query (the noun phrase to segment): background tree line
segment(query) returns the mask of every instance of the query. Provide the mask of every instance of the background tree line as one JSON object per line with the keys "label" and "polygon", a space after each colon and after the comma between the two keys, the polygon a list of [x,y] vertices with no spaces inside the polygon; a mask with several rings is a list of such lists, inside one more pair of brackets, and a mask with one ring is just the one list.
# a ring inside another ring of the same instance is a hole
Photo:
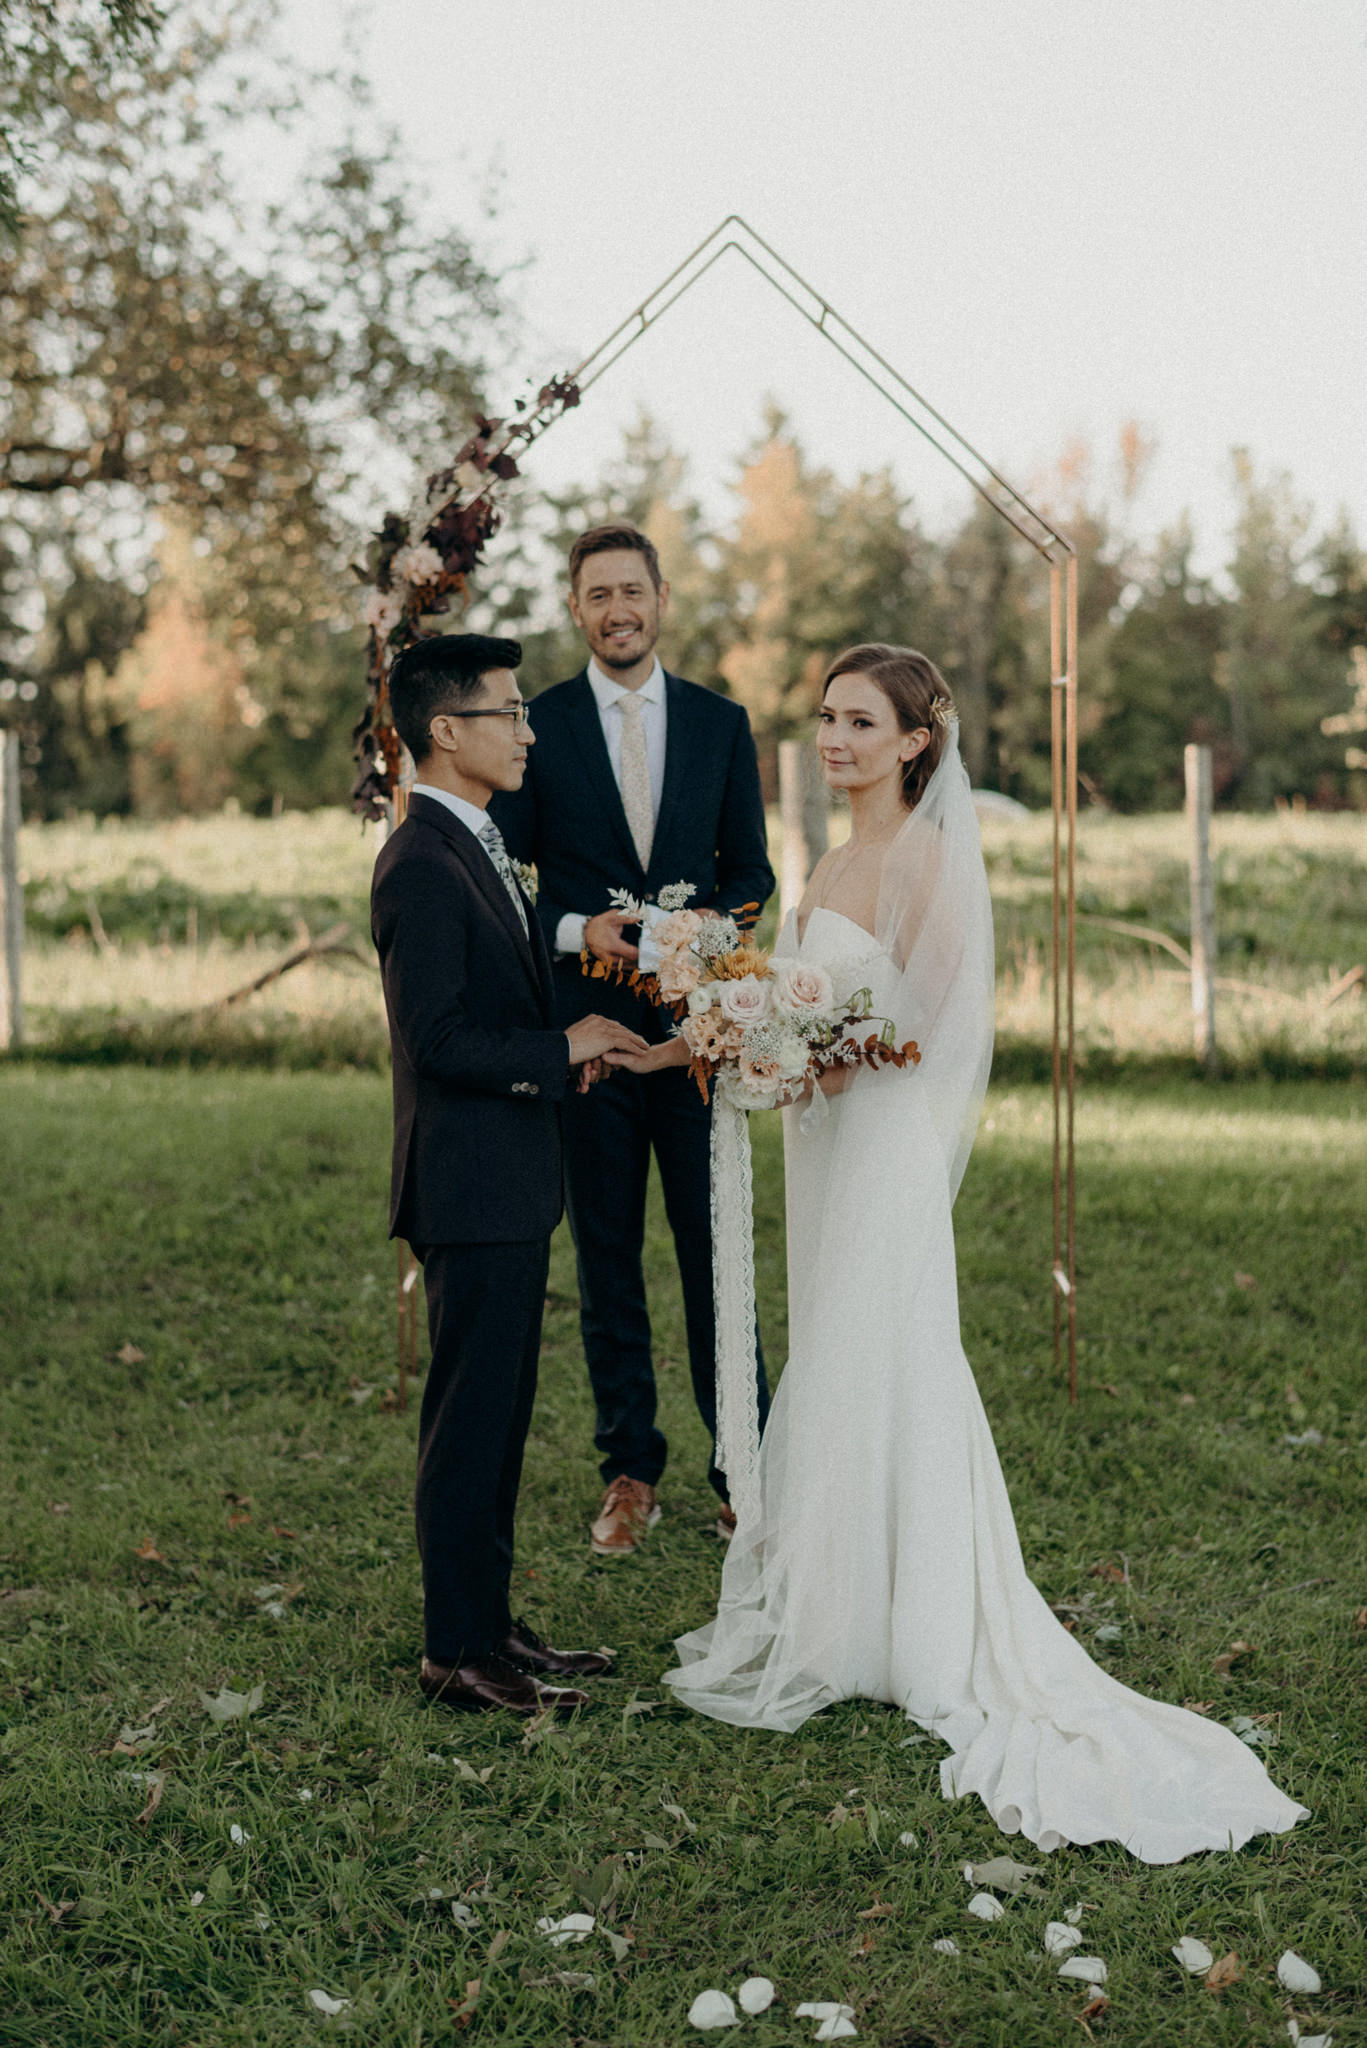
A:
{"label": "background tree line", "polygon": [[[181,0],[163,10],[128,0],[6,0],[0,27],[0,659],[0,718],[23,732],[28,814],[206,811],[231,797],[253,810],[343,802],[364,666],[348,559],[416,450],[449,457],[482,393],[513,383],[514,334],[499,282],[447,219],[432,219],[345,67],[310,71],[278,47],[272,0]],[[599,478],[550,501],[520,485],[467,623],[521,632],[529,691],[574,671],[583,651],[562,609],[563,560],[573,533],[596,519],[629,517],[653,533],[674,590],[665,661],[745,702],[770,774],[779,739],[811,730],[823,665],[845,643],[871,638],[911,643],[935,655],[955,688],[972,778],[1037,805],[1048,792],[1048,630],[1045,579],[1004,524],[977,502],[950,531],[929,533],[889,470],[845,480],[809,461],[790,422],[773,407],[737,463],[727,508],[709,518],[689,481],[686,459],[643,418]],[[1219,801],[1228,806],[1367,804],[1367,561],[1347,523],[1318,526],[1285,477],[1261,475],[1246,450],[1231,456],[1237,518],[1223,570],[1211,575],[1189,522],[1147,539],[1134,532],[1136,500],[1151,451],[1131,427],[1105,466],[1076,448],[1032,488],[1079,543],[1083,778],[1094,800],[1132,811],[1179,803],[1184,742],[1213,745]],[[269,204],[245,197],[241,167],[263,147],[290,168]]]}

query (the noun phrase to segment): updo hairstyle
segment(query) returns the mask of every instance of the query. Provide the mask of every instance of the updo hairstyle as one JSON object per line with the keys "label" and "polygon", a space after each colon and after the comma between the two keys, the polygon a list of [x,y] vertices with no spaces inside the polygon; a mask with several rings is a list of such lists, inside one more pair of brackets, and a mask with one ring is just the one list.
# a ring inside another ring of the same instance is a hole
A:
{"label": "updo hairstyle", "polygon": [[879,687],[892,706],[900,732],[926,729],[931,734],[927,745],[902,768],[902,798],[908,810],[914,809],[942,757],[954,708],[949,689],[934,663],[917,651],[882,643],[867,643],[850,648],[835,660],[825,675],[821,694],[839,676],[856,674],[866,676]]}

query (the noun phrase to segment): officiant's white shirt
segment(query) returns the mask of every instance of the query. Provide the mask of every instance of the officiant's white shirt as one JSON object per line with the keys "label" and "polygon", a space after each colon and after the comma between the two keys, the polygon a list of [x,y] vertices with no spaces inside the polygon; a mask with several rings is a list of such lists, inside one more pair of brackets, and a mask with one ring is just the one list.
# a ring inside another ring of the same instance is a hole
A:
{"label": "officiant's white shirt", "polygon": [[[665,676],[658,657],[647,680],[635,692],[627,689],[603,672],[591,657],[587,666],[587,676],[595,701],[612,770],[620,792],[622,778],[623,700],[634,697],[642,707],[653,816],[658,819],[663,789],[667,731],[667,706]],[[557,955],[577,954],[582,950],[588,914],[571,912],[563,914],[556,931]]]}

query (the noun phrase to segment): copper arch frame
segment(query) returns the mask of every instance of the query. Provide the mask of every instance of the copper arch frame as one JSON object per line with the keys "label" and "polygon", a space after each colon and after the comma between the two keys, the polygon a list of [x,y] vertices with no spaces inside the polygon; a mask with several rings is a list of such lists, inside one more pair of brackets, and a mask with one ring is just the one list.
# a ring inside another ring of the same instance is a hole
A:
{"label": "copper arch frame", "polygon": [[[979,497],[1050,565],[1052,889],[1051,916],[1052,1055],[1052,1274],[1054,1361],[1059,1368],[1066,1349],[1069,1399],[1077,1401],[1075,1166],[1076,1049],[1075,1042],[1077,748],[1077,551],[1072,541],[1049,521],[820,294],[741,217],[730,213],[566,378],[582,395],[730,251],[734,251],[778,291],[969,484]],[[561,415],[558,407],[546,403],[510,422],[498,453],[529,447]],[[493,473],[477,498],[494,488]]]}

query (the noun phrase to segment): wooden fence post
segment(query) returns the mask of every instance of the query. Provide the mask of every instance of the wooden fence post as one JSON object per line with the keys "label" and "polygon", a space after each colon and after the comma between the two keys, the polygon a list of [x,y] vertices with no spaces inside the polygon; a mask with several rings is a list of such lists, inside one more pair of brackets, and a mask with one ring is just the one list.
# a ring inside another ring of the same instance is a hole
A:
{"label": "wooden fence post", "polygon": [[14,731],[0,731],[0,887],[3,891],[4,940],[7,992],[7,1043],[11,1051],[21,1049],[26,1038],[22,986],[22,964],[24,929],[24,906],[19,864],[18,833],[20,818],[20,735]]}
{"label": "wooden fence post", "polygon": [[1190,744],[1185,747],[1186,814],[1189,838],[1192,1003],[1195,1051],[1207,1072],[1214,1072],[1218,1063],[1215,1014],[1216,951],[1213,874],[1210,850],[1210,831],[1213,796],[1212,752],[1209,746]]}

